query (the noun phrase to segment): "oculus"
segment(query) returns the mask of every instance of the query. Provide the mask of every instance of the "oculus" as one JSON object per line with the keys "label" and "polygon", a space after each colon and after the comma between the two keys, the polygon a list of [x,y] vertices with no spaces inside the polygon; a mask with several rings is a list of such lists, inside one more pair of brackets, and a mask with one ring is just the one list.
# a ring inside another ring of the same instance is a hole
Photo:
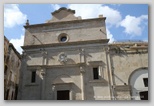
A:
{"label": "oculus", "polygon": [[61,33],[58,37],[58,41],[62,43],[64,43],[68,41],[69,40],[69,36],[65,33]]}

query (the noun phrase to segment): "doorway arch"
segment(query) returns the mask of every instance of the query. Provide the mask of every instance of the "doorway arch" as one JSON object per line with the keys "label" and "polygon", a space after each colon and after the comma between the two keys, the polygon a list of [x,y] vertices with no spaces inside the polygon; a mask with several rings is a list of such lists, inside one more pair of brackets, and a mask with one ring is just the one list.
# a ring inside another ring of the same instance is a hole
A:
{"label": "doorway arch", "polygon": [[133,100],[148,100],[148,68],[144,67],[145,68],[141,68],[137,69],[131,73],[130,77],[129,78],[129,83],[131,86],[131,93],[130,91],[132,99]]}

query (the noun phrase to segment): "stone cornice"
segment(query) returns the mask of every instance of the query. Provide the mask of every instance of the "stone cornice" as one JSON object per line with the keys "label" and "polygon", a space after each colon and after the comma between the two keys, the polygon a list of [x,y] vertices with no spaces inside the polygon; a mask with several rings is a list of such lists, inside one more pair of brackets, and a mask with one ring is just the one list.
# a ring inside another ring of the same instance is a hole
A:
{"label": "stone cornice", "polygon": [[115,85],[115,90],[118,91],[127,91],[131,90],[130,85],[117,85],[116,87]]}
{"label": "stone cornice", "polygon": [[50,65],[28,65],[27,68],[30,69],[34,69],[45,68],[49,68],[62,67],[76,67],[85,66],[87,64],[85,63],[78,63],[74,64],[64,64]]}
{"label": "stone cornice", "polygon": [[148,46],[148,42],[121,42],[117,43],[112,43],[108,45],[111,46],[119,46],[130,45],[131,46],[136,44],[137,45],[143,45]]}
{"label": "stone cornice", "polygon": [[37,27],[48,26],[58,24],[63,24],[68,23],[66,24],[73,23],[75,24],[76,23],[82,22],[80,23],[84,22],[93,21],[100,20],[104,20],[107,18],[105,17],[101,18],[99,18],[87,19],[77,20],[63,21],[56,22],[46,23],[39,24],[27,25],[23,27],[26,28],[30,28]]}
{"label": "stone cornice", "polygon": [[79,45],[92,44],[96,44],[100,43],[103,44],[107,44],[109,40],[110,39],[98,39],[100,40],[96,40],[82,41],[73,42],[59,43],[54,43],[50,44],[38,45],[32,45],[22,46],[22,49],[30,49],[43,48],[53,47],[66,46],[75,45]]}

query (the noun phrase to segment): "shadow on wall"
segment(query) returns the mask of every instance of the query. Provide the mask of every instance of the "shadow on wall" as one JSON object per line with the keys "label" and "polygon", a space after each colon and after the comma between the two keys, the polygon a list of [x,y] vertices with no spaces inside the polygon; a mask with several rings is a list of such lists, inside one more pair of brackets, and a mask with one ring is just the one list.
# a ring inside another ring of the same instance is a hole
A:
{"label": "shadow on wall", "polygon": [[122,80],[122,79],[115,74],[114,73],[114,77],[119,80],[119,81],[125,85],[128,84]]}
{"label": "shadow on wall", "polygon": [[[73,100],[81,98],[78,94],[81,94],[81,90],[78,86],[77,84],[76,86],[76,82],[75,84],[73,80],[69,75],[64,74],[62,75],[60,75],[55,78],[52,83],[52,86],[55,86],[55,88],[59,88],[55,91],[59,90],[72,90],[72,98]],[[54,92],[52,94],[55,92],[54,90]]]}
{"label": "shadow on wall", "polygon": [[[123,58],[127,57],[127,54],[125,50],[121,50],[118,46],[117,48],[112,48],[110,52],[110,59],[109,57],[111,64],[110,63],[111,67],[111,71],[113,76],[113,84],[116,85],[116,79],[123,83],[125,86],[127,82],[125,82],[117,75],[116,75],[114,71],[115,71],[115,68],[119,68],[120,67],[115,67],[114,63],[116,62],[113,60],[114,56],[119,56],[119,59],[125,57]],[[119,66],[120,64],[123,68],[122,64],[124,63],[121,61],[116,60],[118,64],[119,61]],[[127,61],[127,60],[126,59],[126,61]]]}
{"label": "shadow on wall", "polygon": [[66,63],[69,64],[76,64],[76,63],[73,59],[69,58],[68,58]]}
{"label": "shadow on wall", "polygon": [[111,48],[110,47],[110,52],[111,56],[118,56],[123,57],[127,56],[127,52],[126,52],[125,48],[121,48],[121,47],[116,46]]}

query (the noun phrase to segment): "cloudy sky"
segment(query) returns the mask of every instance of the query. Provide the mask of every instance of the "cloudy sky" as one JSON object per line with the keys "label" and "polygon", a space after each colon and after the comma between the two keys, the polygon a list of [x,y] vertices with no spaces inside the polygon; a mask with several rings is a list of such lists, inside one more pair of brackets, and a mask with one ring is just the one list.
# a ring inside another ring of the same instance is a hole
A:
{"label": "cloudy sky", "polygon": [[72,9],[76,11],[75,16],[81,16],[83,20],[84,19],[91,18],[97,18],[101,13],[105,18],[106,16],[107,34],[108,38],[110,38],[110,43],[120,41],[125,41],[130,40],[134,41],[135,40],[148,41],[148,5],[144,4],[5,4],[4,7],[4,34],[8,39],[11,43],[13,43],[16,49],[21,53],[22,53],[22,49],[19,47],[23,45],[24,37],[24,27],[23,27],[25,24],[27,19],[29,20],[30,24],[34,24],[45,23],[47,19],[48,20],[52,18],[51,13],[60,8],[61,7],[66,7]]}

